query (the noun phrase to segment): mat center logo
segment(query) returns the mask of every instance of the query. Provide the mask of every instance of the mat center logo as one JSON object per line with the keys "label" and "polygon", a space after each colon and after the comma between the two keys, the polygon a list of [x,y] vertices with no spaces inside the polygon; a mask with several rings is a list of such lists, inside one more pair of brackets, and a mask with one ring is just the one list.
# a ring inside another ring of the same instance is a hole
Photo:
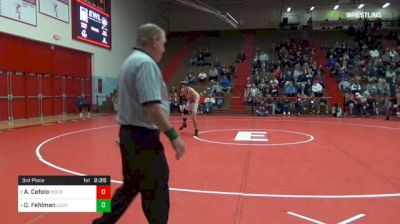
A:
{"label": "mat center logo", "polygon": [[238,131],[234,140],[237,141],[246,141],[263,142],[267,142],[269,141],[267,137],[267,132],[251,131]]}
{"label": "mat center logo", "polygon": [[218,129],[214,130],[207,130],[200,133],[199,137],[193,137],[200,141],[217,144],[233,145],[237,145],[268,146],[279,146],[300,144],[307,143],[313,140],[315,138],[311,135],[306,133],[296,131],[275,129]]}

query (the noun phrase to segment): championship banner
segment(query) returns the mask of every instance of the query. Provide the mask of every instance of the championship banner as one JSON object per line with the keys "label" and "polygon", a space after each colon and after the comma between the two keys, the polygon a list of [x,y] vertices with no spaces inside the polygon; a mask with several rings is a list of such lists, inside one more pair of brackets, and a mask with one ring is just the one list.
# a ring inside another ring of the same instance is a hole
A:
{"label": "championship banner", "polygon": [[43,14],[62,21],[68,23],[69,23],[69,0],[39,0],[39,12]]}
{"label": "championship banner", "polygon": [[24,23],[35,26],[37,26],[37,5],[36,0],[0,0],[0,16]]}

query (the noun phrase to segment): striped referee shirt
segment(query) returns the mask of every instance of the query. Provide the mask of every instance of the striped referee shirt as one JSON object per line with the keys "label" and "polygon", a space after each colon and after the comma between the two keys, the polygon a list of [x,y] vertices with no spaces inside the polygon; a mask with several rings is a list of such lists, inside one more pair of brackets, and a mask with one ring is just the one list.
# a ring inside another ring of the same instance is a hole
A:
{"label": "striped referee shirt", "polygon": [[150,103],[160,103],[163,107],[169,116],[169,110],[168,91],[160,70],[158,66],[151,56],[142,50],[135,48],[129,57],[123,62],[119,76],[118,96],[118,102],[119,108],[116,121],[121,125],[130,125],[139,126],[151,129],[159,129],[156,125],[150,121],[144,113],[143,106]]}

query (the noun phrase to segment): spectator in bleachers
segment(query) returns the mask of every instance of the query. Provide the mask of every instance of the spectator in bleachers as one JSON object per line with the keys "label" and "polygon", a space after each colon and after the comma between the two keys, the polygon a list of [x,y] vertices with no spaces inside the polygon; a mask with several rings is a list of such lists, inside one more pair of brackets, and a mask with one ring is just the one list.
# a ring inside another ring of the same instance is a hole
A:
{"label": "spectator in bleachers", "polygon": [[262,64],[263,62],[266,63],[269,61],[269,57],[267,53],[263,51],[262,50],[259,56],[259,59]]}
{"label": "spectator in bleachers", "polygon": [[287,81],[285,85],[285,92],[287,97],[293,97],[297,95],[297,91],[295,87],[294,87],[292,82],[291,81]]}
{"label": "spectator in bleachers", "polygon": [[312,88],[312,92],[315,97],[322,97],[323,95],[323,88],[321,84],[317,81],[314,81],[314,82],[311,88]]}
{"label": "spectator in bleachers", "polygon": [[394,64],[393,66],[387,65],[386,70],[385,76],[387,81],[388,82],[392,80],[392,79],[396,77],[396,74]]}
{"label": "spectator in bleachers", "polygon": [[213,66],[210,70],[209,73],[209,80],[211,81],[213,80],[218,81],[219,73],[218,69],[217,68]]}
{"label": "spectator in bleachers", "polygon": [[357,105],[357,101],[355,100],[355,96],[353,94],[349,93],[350,94],[345,94],[346,104],[346,105],[348,109],[349,114],[352,115],[354,114],[354,109],[356,106]]}
{"label": "spectator in bleachers", "polygon": [[241,50],[237,58],[238,63],[239,63],[243,62],[246,58],[246,56],[243,50]]}
{"label": "spectator in bleachers", "polygon": [[345,93],[347,93],[351,91],[351,85],[347,78],[342,78],[342,79],[338,85],[339,89],[340,89]]}
{"label": "spectator in bleachers", "polygon": [[390,87],[388,83],[387,83],[385,79],[381,78],[377,80],[379,81],[378,82],[377,86],[378,90],[378,94],[382,96],[386,94],[389,95],[390,95]]}
{"label": "spectator in bleachers", "polygon": [[266,106],[264,101],[262,101],[257,105],[256,112],[257,116],[266,116],[268,115],[267,104]]}
{"label": "spectator in bleachers", "polygon": [[226,77],[228,76],[224,76],[222,80],[221,81],[222,91],[225,93],[230,94],[231,90],[231,85],[230,80]]}
{"label": "spectator in bleachers", "polygon": [[207,79],[207,75],[205,71],[203,70],[202,69],[198,76],[198,83],[203,83],[203,84],[205,83]]}
{"label": "spectator in bleachers", "polygon": [[211,56],[211,52],[209,46],[206,46],[205,50],[204,51],[204,57],[210,57]]}
{"label": "spectator in bleachers", "polygon": [[361,92],[361,87],[360,82],[361,81],[357,80],[353,83],[352,84],[350,88],[353,95],[355,95],[357,93]]}
{"label": "spectator in bleachers", "polygon": [[305,102],[301,94],[302,93],[297,93],[297,95],[295,103],[296,114],[299,115],[303,114],[304,112],[304,104]]}
{"label": "spectator in bleachers", "polygon": [[372,58],[378,58],[379,56],[379,51],[376,49],[372,49],[372,51],[371,49],[369,53]]}
{"label": "spectator in bleachers", "polygon": [[245,87],[247,88],[251,88],[252,84],[251,79],[251,77],[247,77],[246,80]]}
{"label": "spectator in bleachers", "polygon": [[199,51],[199,52],[197,56],[197,66],[204,66],[206,64],[205,59],[205,58],[202,51]]}
{"label": "spectator in bleachers", "polygon": [[269,89],[269,95],[273,96],[274,97],[280,96],[279,95],[279,87],[277,83],[275,82],[270,82]]}
{"label": "spectator in bleachers", "polygon": [[236,70],[235,66],[232,64],[230,65],[229,65],[228,69],[232,76],[235,74],[235,70]]}
{"label": "spectator in bleachers", "polygon": [[190,57],[189,62],[190,65],[193,66],[197,65],[197,55],[192,55],[194,56]]}
{"label": "spectator in bleachers", "polygon": [[278,79],[278,84],[282,78],[282,71],[280,66],[278,64],[278,67],[274,70],[273,75],[276,79],[277,81]]}
{"label": "spectator in bleachers", "polygon": [[204,112],[206,113],[210,113],[212,112],[212,108],[213,106],[216,102],[215,98],[211,95],[213,94],[209,94],[208,97],[206,97],[204,101],[205,105]]}
{"label": "spectator in bleachers", "polygon": [[190,70],[186,75],[185,79],[188,83],[189,84],[194,84],[196,80],[196,76],[193,71],[194,70]]}
{"label": "spectator in bleachers", "polygon": [[215,57],[215,59],[213,63],[213,66],[219,71],[220,70],[222,65],[220,60],[219,57]]}
{"label": "spectator in bleachers", "polygon": [[340,118],[342,117],[342,109],[338,103],[334,103],[336,104],[332,107],[332,113],[333,117]]}
{"label": "spectator in bleachers", "polygon": [[170,110],[172,112],[176,110],[177,111],[179,111],[179,95],[177,90],[175,86],[172,86],[169,93]]}
{"label": "spectator in bleachers", "polygon": [[373,97],[378,96],[378,90],[375,79],[371,79],[367,85],[366,88],[366,92],[368,92],[368,95]]}
{"label": "spectator in bleachers", "polygon": [[204,112],[205,108],[205,98],[204,93],[205,95],[206,91],[202,92],[199,93],[200,97],[199,102],[198,113],[202,114]]}
{"label": "spectator in bleachers", "polygon": [[331,70],[334,69],[336,62],[334,58],[333,59],[333,55],[330,55],[328,61],[328,66]]}
{"label": "spectator in bleachers", "polygon": [[216,97],[215,95],[216,100],[216,104],[219,109],[221,110],[222,107],[224,103],[224,93],[222,92],[217,92]]}
{"label": "spectator in bleachers", "polygon": [[356,93],[355,94],[355,98],[354,98],[356,102],[357,102],[356,107],[357,110],[360,115],[366,115],[366,111],[367,97],[366,97],[362,95],[360,95],[362,94],[358,92]]}

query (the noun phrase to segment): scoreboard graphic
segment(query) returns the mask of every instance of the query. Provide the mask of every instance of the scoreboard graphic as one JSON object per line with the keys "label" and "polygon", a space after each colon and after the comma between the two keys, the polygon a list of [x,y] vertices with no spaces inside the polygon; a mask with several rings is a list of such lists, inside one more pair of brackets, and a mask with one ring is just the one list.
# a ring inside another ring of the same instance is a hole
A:
{"label": "scoreboard graphic", "polygon": [[111,199],[110,176],[18,176],[18,212],[111,212]]}

